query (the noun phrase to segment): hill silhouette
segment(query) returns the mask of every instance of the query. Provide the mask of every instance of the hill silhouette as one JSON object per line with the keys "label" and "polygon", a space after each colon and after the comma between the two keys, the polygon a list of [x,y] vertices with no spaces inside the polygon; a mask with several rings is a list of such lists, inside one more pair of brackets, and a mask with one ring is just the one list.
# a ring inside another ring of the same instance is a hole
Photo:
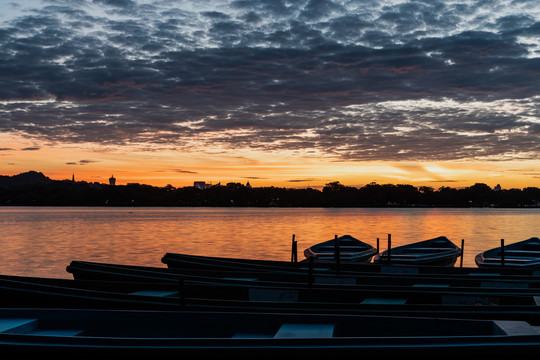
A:
{"label": "hill silhouette", "polygon": [[47,184],[52,182],[53,180],[44,175],[43,173],[34,171],[31,171],[23,173],[17,175],[11,176],[0,175],[0,187],[8,188],[21,186],[25,185],[42,184]]}

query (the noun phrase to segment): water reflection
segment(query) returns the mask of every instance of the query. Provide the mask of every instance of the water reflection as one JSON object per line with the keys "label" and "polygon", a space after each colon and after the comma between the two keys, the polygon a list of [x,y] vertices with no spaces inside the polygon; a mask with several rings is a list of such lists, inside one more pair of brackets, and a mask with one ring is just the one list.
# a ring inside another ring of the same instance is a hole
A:
{"label": "water reflection", "polygon": [[465,241],[464,266],[475,266],[474,257],[477,253],[499,245],[502,237],[507,244],[539,235],[536,226],[540,219],[540,209],[404,209],[244,208],[54,208],[9,207],[0,209],[1,243],[4,257],[0,263],[0,273],[18,275],[63,277],[70,278],[65,268],[71,260],[84,260],[155,266],[164,266],[160,261],[162,255],[167,252],[262,259],[267,258],[289,261],[292,234],[298,241],[299,259],[303,258],[303,248],[339,235],[348,234],[374,245],[379,237],[381,251],[386,249],[388,234],[392,234],[392,247],[444,235],[461,246],[461,239]]}

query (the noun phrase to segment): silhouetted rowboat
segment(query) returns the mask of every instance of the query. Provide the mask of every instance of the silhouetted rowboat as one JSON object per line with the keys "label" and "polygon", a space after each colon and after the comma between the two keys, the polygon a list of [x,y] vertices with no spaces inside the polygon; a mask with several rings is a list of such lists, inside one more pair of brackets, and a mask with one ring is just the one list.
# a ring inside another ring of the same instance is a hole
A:
{"label": "silhouetted rowboat", "polygon": [[[308,284],[315,286],[325,286],[354,287],[364,285],[376,285],[385,286],[402,285],[417,286],[436,285],[441,286],[482,288],[487,287],[512,288],[540,288],[540,277],[531,275],[528,271],[525,275],[507,275],[489,271],[484,274],[478,272],[449,274],[409,272],[395,271],[402,269],[398,266],[380,267],[381,272],[343,272],[339,274],[322,272],[314,272],[311,276],[308,270],[295,272],[243,271],[220,270],[216,269],[176,268],[168,268],[92,262],[84,261],[72,261],[66,268],[67,272],[71,273],[75,279],[89,280],[152,282],[178,282],[180,278],[188,282],[237,283],[245,283],[296,287]],[[404,265],[403,269],[425,269],[425,267],[416,268]]]}
{"label": "silhouetted rowboat", "polygon": [[387,289],[343,291],[343,289],[275,288],[260,286],[242,286],[202,284],[163,284],[100,282],[32,278],[28,279],[4,276],[0,280],[0,307],[28,308],[37,307],[62,308],[127,309],[249,312],[333,314],[373,314],[397,316],[418,316],[483,319],[523,320],[535,325],[540,325],[540,313],[538,309],[538,296],[523,293],[509,294],[501,293],[495,290],[483,292],[471,290],[460,292],[447,289]]}
{"label": "silhouetted rowboat", "polygon": [[457,259],[461,254],[461,249],[447,238],[443,236],[393,248],[392,248],[376,255],[373,260],[377,263],[387,263],[403,265],[417,265],[441,266],[450,267],[454,265]]}
{"label": "silhouetted rowboat", "polygon": [[[175,283],[154,283],[97,281],[42,278],[4,275],[0,277],[0,307],[17,306],[17,300],[31,306],[41,303],[48,303],[43,296],[47,295],[52,299],[57,295],[75,299],[80,298],[105,297],[112,295],[127,299],[135,299],[141,295],[150,295],[156,297],[177,298],[188,295],[192,298],[242,300],[252,301],[265,300],[265,296],[275,293],[278,300],[299,302],[352,303],[361,302],[369,298],[392,298],[407,299],[407,304],[436,304],[451,303],[448,299],[455,296],[466,298],[490,298],[485,303],[491,303],[515,305],[536,305],[536,297],[540,297],[540,288],[529,288],[447,287],[434,284],[424,286],[388,285],[361,285],[354,287],[339,287],[325,286],[311,287],[305,284],[296,284],[296,286],[266,285],[259,282],[247,283],[219,283],[207,281],[185,281],[181,278]],[[26,297],[26,294],[34,294],[34,297]],[[12,303],[7,303],[8,297]]]}
{"label": "silhouetted rowboat", "polygon": [[332,358],[354,358],[360,355],[364,358],[419,358],[438,356],[509,357],[528,352],[540,350],[540,335],[534,327],[522,321],[480,320],[376,316],[345,316],[326,314],[298,314],[159,311],[116,311],[65,309],[0,309],[0,351],[4,357],[36,356],[73,359],[105,356],[110,358],[137,357],[155,358],[170,357],[185,359],[251,359],[265,357],[325,359]]}
{"label": "silhouetted rowboat", "polygon": [[[168,252],[163,256],[161,260],[169,268],[174,269],[178,268],[185,269],[212,269],[220,271],[264,271],[276,273],[290,273],[307,272],[310,267],[308,259],[296,262],[269,260],[218,257],[173,253]],[[345,263],[340,265],[340,272],[346,272],[363,273],[389,271],[394,272],[421,273],[428,274],[432,273],[447,274],[467,274],[473,272],[478,272],[479,268],[458,268],[438,266],[432,266],[422,264],[424,268],[407,266],[407,268],[396,266],[391,271],[385,263],[377,264],[366,262],[357,262],[355,263]],[[331,274],[336,272],[336,267],[334,262],[326,263],[313,263],[313,270],[318,273],[322,274],[326,273]],[[513,273],[529,273],[531,272],[513,271]],[[417,265],[409,262],[410,265]]]}
{"label": "silhouetted rowboat", "polygon": [[345,235],[343,236],[314,245],[304,250],[304,254],[307,259],[313,258],[314,261],[323,263],[327,262],[334,263],[338,258],[340,262],[344,263],[369,262],[378,251],[376,248],[349,235]]}
{"label": "silhouetted rowboat", "polygon": [[475,261],[478,267],[483,268],[509,267],[510,268],[521,268],[540,269],[540,239],[536,237],[532,237],[532,238],[504,246],[491,249],[481,253],[475,257]]}

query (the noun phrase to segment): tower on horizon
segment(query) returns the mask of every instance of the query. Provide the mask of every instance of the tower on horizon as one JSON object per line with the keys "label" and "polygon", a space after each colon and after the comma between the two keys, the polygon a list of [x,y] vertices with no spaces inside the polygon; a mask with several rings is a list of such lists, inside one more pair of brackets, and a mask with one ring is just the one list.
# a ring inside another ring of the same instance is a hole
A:
{"label": "tower on horizon", "polygon": [[115,186],[115,185],[116,180],[113,175],[111,175],[110,179],[109,177],[109,182],[110,186]]}

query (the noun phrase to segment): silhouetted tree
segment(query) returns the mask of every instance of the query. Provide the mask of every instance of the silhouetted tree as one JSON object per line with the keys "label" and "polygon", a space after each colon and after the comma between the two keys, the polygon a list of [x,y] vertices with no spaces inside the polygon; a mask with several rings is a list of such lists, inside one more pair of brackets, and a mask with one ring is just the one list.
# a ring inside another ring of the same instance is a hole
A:
{"label": "silhouetted tree", "polygon": [[4,177],[0,189],[0,205],[53,206],[242,206],[277,206],[298,207],[302,206],[317,207],[331,206],[340,207],[434,206],[447,207],[495,206],[506,207],[521,207],[540,206],[540,188],[528,187],[522,190],[516,189],[503,190],[499,188],[495,190],[482,183],[477,183],[470,187],[459,189],[448,187],[442,187],[437,190],[426,186],[415,187],[407,184],[381,184],[371,183],[361,187],[346,186],[337,181],[327,183],[321,191],[313,188],[297,189],[270,187],[251,188],[239,183],[230,183],[225,186],[215,186],[205,189],[201,189],[191,186],[176,188],[169,184],[164,187],[136,184],[110,186],[105,184],[68,181],[53,181],[38,173],[32,173],[19,177]]}

